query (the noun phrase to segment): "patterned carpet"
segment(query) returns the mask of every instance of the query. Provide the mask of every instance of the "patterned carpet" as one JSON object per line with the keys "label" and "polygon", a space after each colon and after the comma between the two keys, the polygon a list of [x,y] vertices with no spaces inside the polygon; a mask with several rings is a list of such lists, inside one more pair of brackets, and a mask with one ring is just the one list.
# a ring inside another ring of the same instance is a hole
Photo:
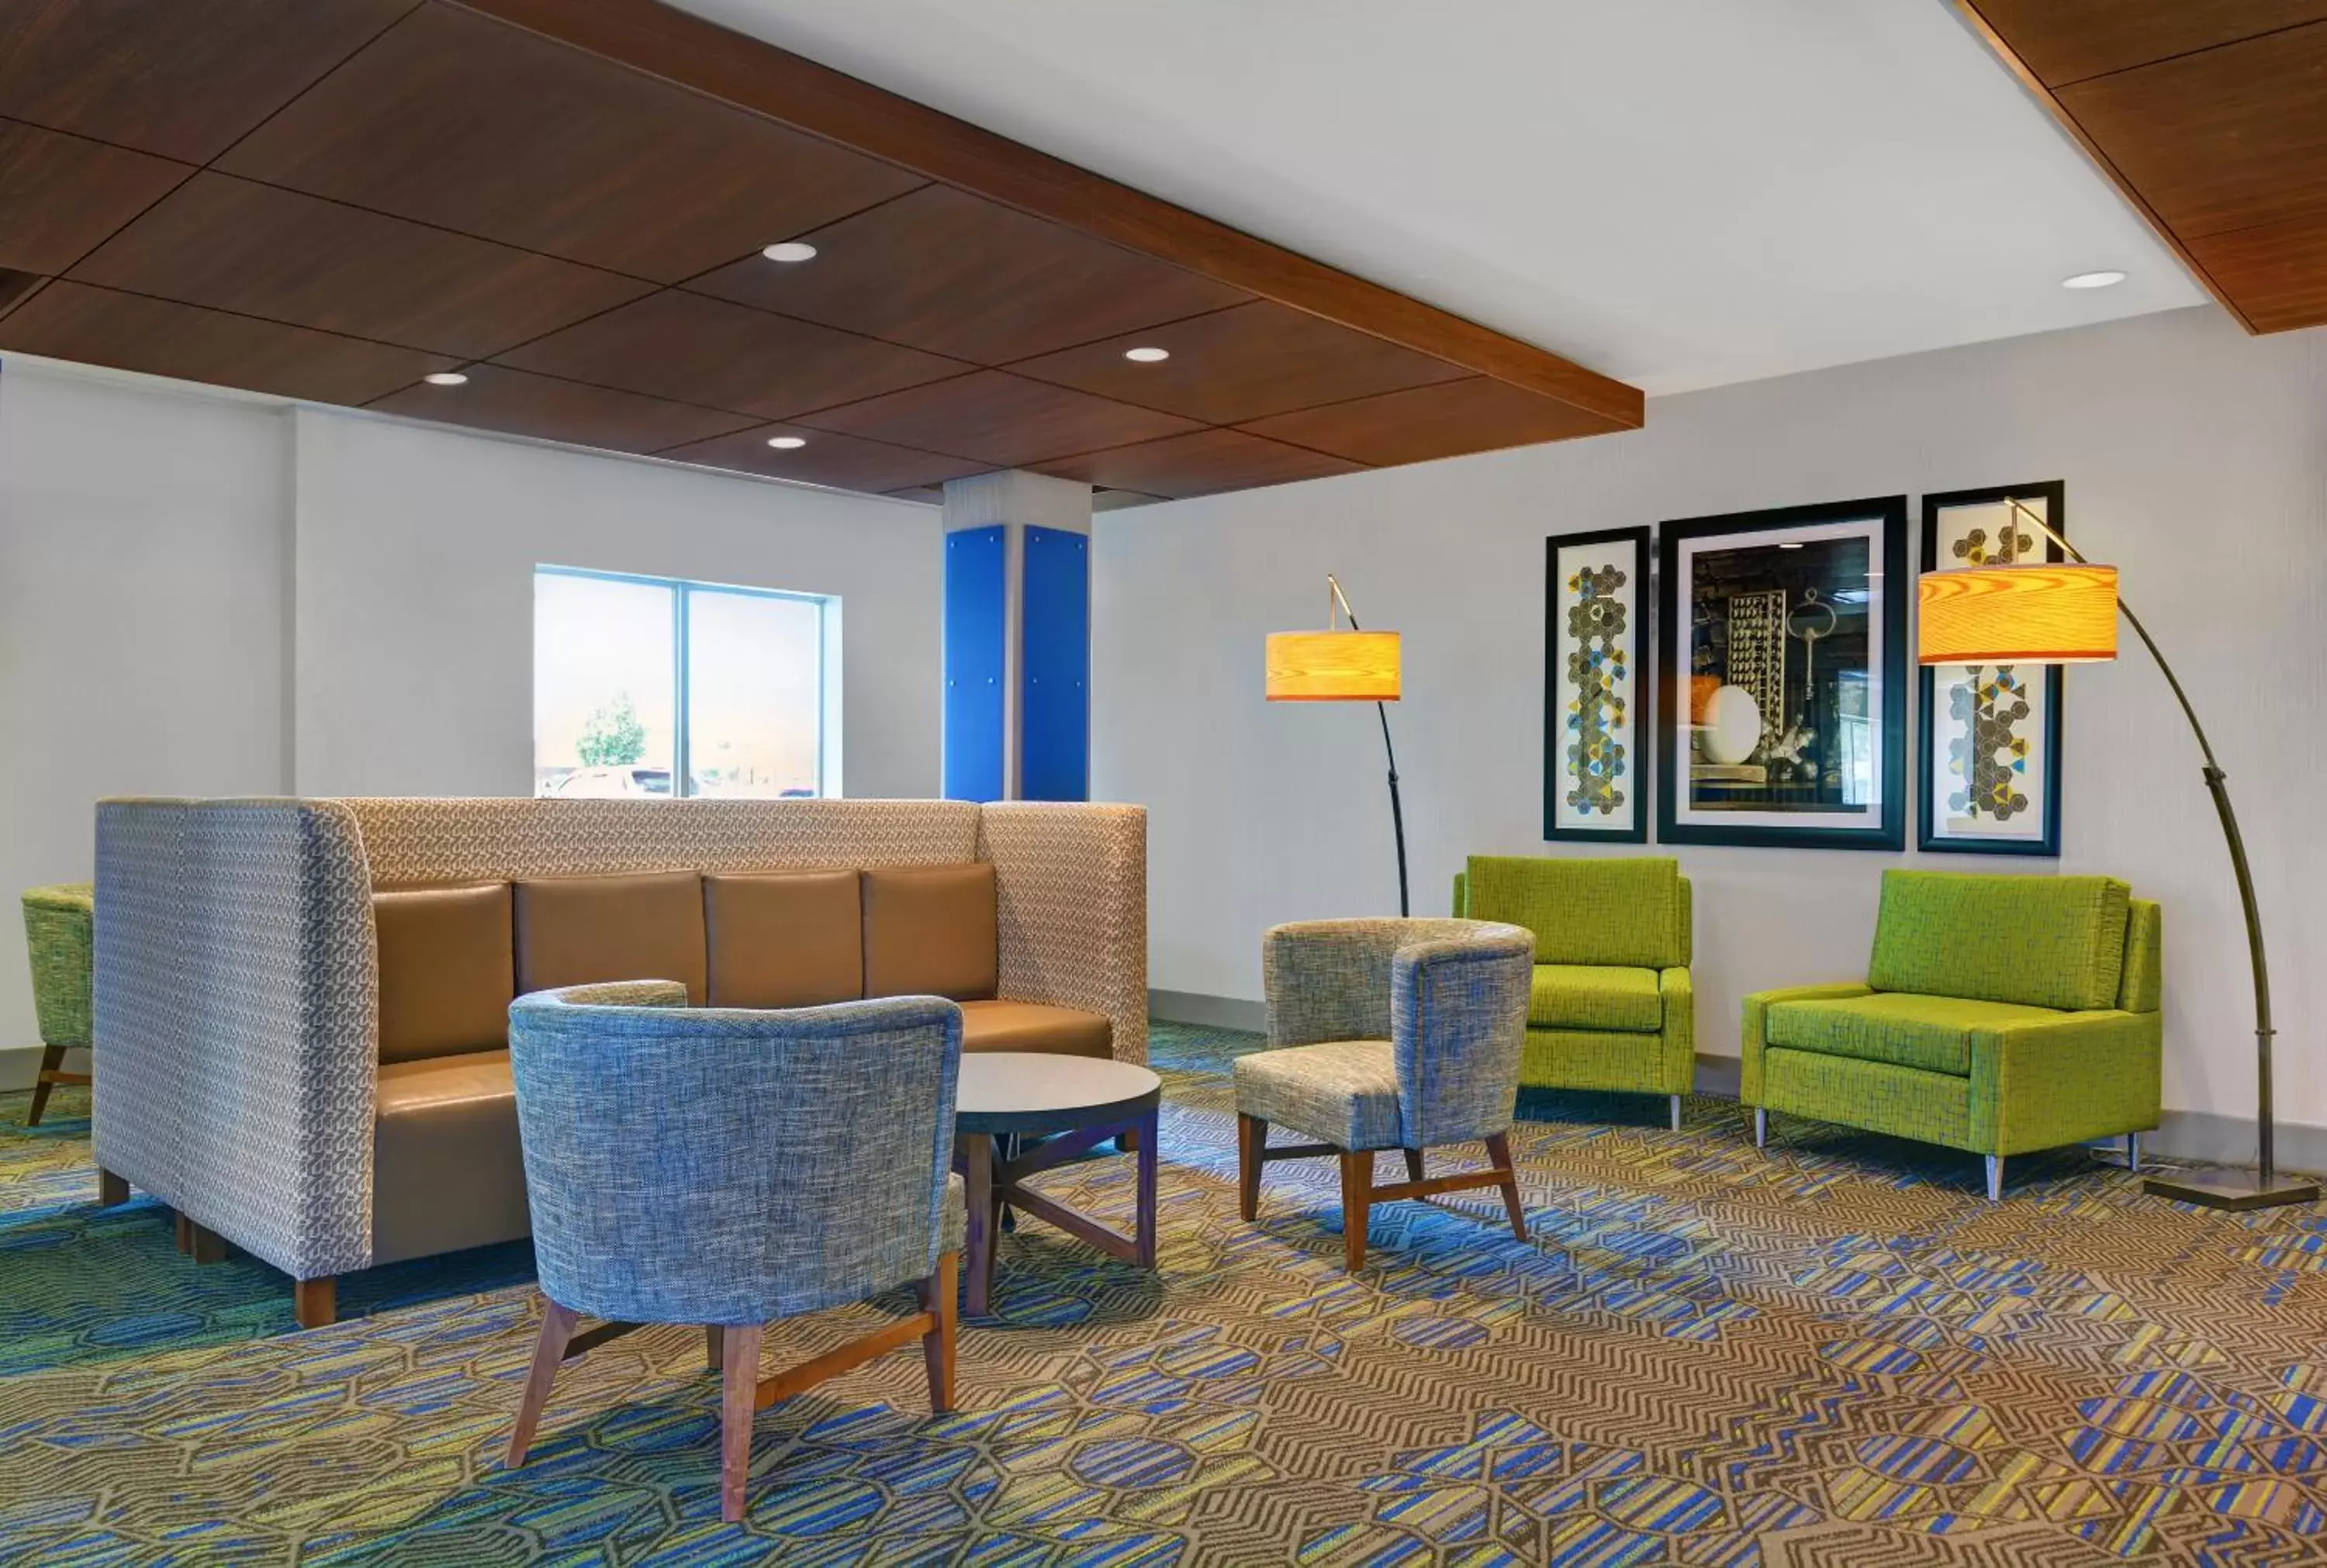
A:
{"label": "patterned carpet", "polygon": [[[1694,1101],[1686,1132],[1664,1131],[1662,1101],[1530,1097],[1515,1138],[1535,1240],[1513,1243],[1491,1192],[1377,1210],[1374,1266],[1345,1278],[1330,1162],[1274,1166],[1257,1227],[1236,1220],[1227,1062],[1251,1037],[1162,1025],[1154,1055],[1167,1079],[1161,1277],[1107,1260],[1035,1224],[1005,1238],[995,1317],[963,1330],[960,1413],[928,1418],[918,1356],[897,1354],[760,1417],[747,1526],[717,1520],[715,1387],[692,1330],[650,1330],[604,1347],[563,1374],[532,1462],[511,1473],[496,1460],[533,1338],[527,1249],[501,1247],[347,1282],[339,1327],[294,1332],[281,1276],[241,1258],[202,1268],[176,1254],[161,1209],[96,1209],[81,1090],[28,1134],[20,1097],[0,1102],[0,1563],[1273,1564],[1335,1563],[2063,1564],[2115,1561],[2288,1564],[2327,1561],[2327,1218],[2312,1209],[2240,1220],[2145,1200],[2131,1177],[2079,1151],[2019,1162],[2005,1204],[1983,1203],[1976,1159],[1788,1123],[1766,1158],[1752,1149],[1734,1105]],[[1128,1212],[1129,1162],[1105,1159],[1048,1179],[1101,1213]],[[874,1308],[771,1331],[771,1360],[814,1352],[880,1317]]]}

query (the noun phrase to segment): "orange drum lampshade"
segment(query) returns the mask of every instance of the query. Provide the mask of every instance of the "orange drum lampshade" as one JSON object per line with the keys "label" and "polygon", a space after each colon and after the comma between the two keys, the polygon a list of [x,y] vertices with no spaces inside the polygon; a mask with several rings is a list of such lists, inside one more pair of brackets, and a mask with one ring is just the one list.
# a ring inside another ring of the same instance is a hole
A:
{"label": "orange drum lampshade", "polygon": [[1919,578],[1918,660],[1923,664],[2073,663],[2107,661],[2117,658],[2117,573],[2114,566],[2064,563],[2043,563],[1930,572]]}
{"label": "orange drum lampshade", "polygon": [[1397,632],[1344,630],[1270,633],[1266,639],[1266,692],[1268,701],[1397,701],[1400,696],[1400,638]]}

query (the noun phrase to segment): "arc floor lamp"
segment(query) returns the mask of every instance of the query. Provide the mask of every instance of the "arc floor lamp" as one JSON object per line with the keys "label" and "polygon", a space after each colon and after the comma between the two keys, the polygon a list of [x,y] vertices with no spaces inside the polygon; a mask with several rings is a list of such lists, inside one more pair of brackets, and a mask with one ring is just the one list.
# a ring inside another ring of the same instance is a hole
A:
{"label": "arc floor lamp", "polygon": [[1411,913],[1397,768],[1387,715],[1387,704],[1400,698],[1401,645],[1398,632],[1362,631],[1335,577],[1329,574],[1329,626],[1326,630],[1270,633],[1266,641],[1266,695],[1268,701],[1372,701],[1377,707],[1388,762],[1388,779],[1397,863],[1400,916]]}
{"label": "arc floor lamp", "polygon": [[2313,1182],[2281,1181],[2275,1165],[2272,1063],[2274,1033],[2264,938],[2246,850],[2220,765],[2186,691],[2145,626],[2118,596],[2117,568],[2090,563],[2032,509],[2014,499],[2010,508],[2062,550],[2066,562],[2005,565],[1929,573],[1919,578],[1919,661],[1924,664],[2068,663],[2109,661],[2117,657],[2116,622],[2120,614],[2159,666],[2191,728],[2203,761],[2203,776],[2224,835],[2242,907],[2249,951],[2256,1013],[2258,1158],[2253,1181],[2238,1174],[2149,1177],[2144,1189],[2151,1194],[2219,1209],[2242,1210],[2313,1201],[2321,1193]]}

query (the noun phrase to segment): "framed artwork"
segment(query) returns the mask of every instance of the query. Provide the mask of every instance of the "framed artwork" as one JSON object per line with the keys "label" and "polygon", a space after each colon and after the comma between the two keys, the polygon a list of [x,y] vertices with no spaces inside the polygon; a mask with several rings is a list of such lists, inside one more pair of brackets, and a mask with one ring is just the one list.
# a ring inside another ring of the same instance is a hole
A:
{"label": "framed artwork", "polygon": [[1668,522],[1661,526],[1661,711],[1658,728],[1659,838],[1667,843],[1901,850],[1904,846],[1906,608],[1915,590],[1907,550],[1907,499],[1900,496]]}
{"label": "framed artwork", "polygon": [[[1919,848],[1927,851],[2057,856],[2060,853],[2062,681],[2061,666],[1924,666],[1920,678]],[[2054,482],[1936,494],[1924,497],[1920,565],[1924,573],[2030,561],[2061,561],[2063,552],[2007,504],[2016,499],[2065,537],[2064,484]]]}
{"label": "framed artwork", "polygon": [[1644,526],[1547,538],[1545,801],[1545,837],[1549,840],[1645,843],[1648,835],[1645,750],[1639,742],[1649,718],[1645,625],[1649,600],[1649,529]]}

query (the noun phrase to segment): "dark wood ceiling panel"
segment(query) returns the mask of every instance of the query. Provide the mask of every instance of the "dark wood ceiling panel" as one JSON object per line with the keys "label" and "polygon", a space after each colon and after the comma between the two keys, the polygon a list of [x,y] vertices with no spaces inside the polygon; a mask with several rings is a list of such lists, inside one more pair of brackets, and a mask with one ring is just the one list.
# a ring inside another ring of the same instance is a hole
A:
{"label": "dark wood ceiling panel", "polygon": [[340,333],[466,357],[484,357],[644,294],[651,286],[621,276],[216,173],[200,173],[108,242],[71,273],[82,281]]}
{"label": "dark wood ceiling panel", "polygon": [[499,361],[570,378],[775,419],[864,398],[967,372],[974,368],[938,356],[679,291],[665,291],[577,324],[500,358]]}
{"label": "dark wood ceiling panel", "polygon": [[931,185],[805,237],[819,250],[811,262],[786,265],[751,256],[688,286],[722,297],[979,363],[995,365],[1241,303],[1249,296],[1232,287],[948,187]]}
{"label": "dark wood ceiling panel", "polygon": [[[993,465],[793,425],[758,425],[736,434],[665,451],[660,455],[670,459],[855,490],[888,492],[939,485],[946,481],[987,471]],[[780,451],[766,444],[774,436],[795,436],[806,442],[801,447]]]}
{"label": "dark wood ceiling panel", "polygon": [[2327,23],[2320,23],[2126,71],[2063,89],[2058,99],[2182,239],[2283,221],[2327,207]]}
{"label": "dark wood ceiling panel", "polygon": [[[1120,336],[1012,365],[1013,372],[1215,424],[1228,425],[1313,405],[1467,377],[1467,369],[1269,301],[1255,303]],[[1167,360],[1142,363],[1126,359],[1126,351],[1135,347],[1160,348],[1171,355]]]}
{"label": "dark wood ceiling panel", "polygon": [[800,417],[799,424],[976,460],[990,467],[1018,467],[1080,453],[1135,443],[1196,428],[1189,420],[991,370],[987,370]]}
{"label": "dark wood ceiling panel", "polygon": [[1176,499],[1272,485],[1363,471],[1365,464],[1235,430],[1215,428],[1037,464],[1042,471],[1108,488]]}
{"label": "dark wood ceiling panel", "polygon": [[2278,30],[2327,19],[2327,0],[1978,0],[1980,9],[1997,30],[2011,39],[2017,52],[2042,83],[2052,88],[2223,45]]}
{"label": "dark wood ceiling panel", "polygon": [[419,0],[0,0],[0,114],[190,163],[208,162],[415,7]]}
{"label": "dark wood ceiling panel", "polygon": [[1614,427],[1595,415],[1542,398],[1484,377],[1334,404],[1252,422],[1241,427],[1248,432],[1376,466],[1397,465],[1512,446],[1607,434]]}
{"label": "dark wood ceiling panel", "polygon": [[2327,323],[2327,260],[2312,238],[2327,208],[2327,0],[1954,0],[1967,20],[2201,282],[2250,331],[2276,331]]}
{"label": "dark wood ceiling panel", "polygon": [[189,166],[97,141],[0,119],[0,266],[47,274],[62,272],[192,173]]}
{"label": "dark wood ceiling panel", "polygon": [[0,319],[0,349],[325,403],[359,404],[381,397],[454,362],[446,357],[58,280]]}
{"label": "dark wood ceiling panel", "polygon": [[2282,223],[2196,238],[2190,242],[2196,259],[2222,287],[2237,298],[2255,330],[2264,333],[2327,323],[2327,211]]}
{"label": "dark wood ceiling panel", "polygon": [[407,416],[619,452],[646,454],[732,430],[750,422],[738,415],[535,375],[496,366],[475,366],[467,385],[451,387],[415,384],[370,404],[375,409]]}
{"label": "dark wood ceiling panel", "polygon": [[1641,392],[1558,356],[1310,259],[799,56],[651,0],[459,0],[464,5],[743,107],[995,201],[1261,297],[1304,309],[1601,415],[1613,427],[1639,427],[1644,416]]}
{"label": "dark wood ceiling panel", "polygon": [[660,282],[677,282],[925,183],[921,178],[704,97],[484,17],[431,3],[232,150],[219,165],[229,172]]}

